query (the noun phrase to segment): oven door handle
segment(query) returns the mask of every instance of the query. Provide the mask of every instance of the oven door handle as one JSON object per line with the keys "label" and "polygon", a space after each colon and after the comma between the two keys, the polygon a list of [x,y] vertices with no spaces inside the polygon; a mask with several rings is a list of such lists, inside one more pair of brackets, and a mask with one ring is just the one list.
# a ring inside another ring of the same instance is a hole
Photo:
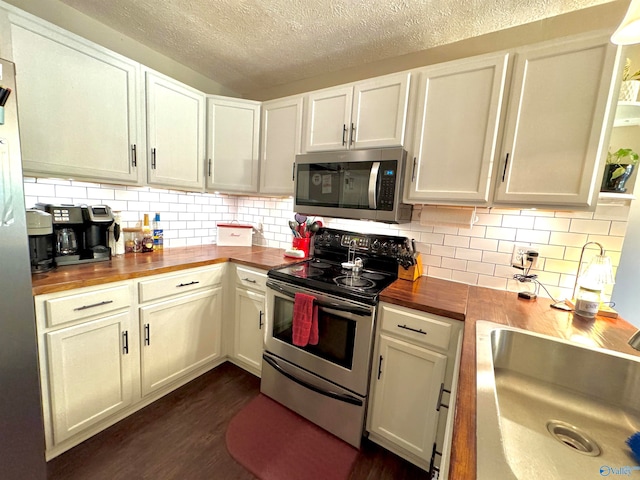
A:
{"label": "oven door handle", "polygon": [[301,379],[286,371],[273,359],[265,354],[263,354],[263,359],[279,373],[300,385],[315,392],[340,401],[354,405],[361,406],[363,405],[363,401],[353,396],[347,394],[343,394],[331,391],[325,390]]}
{"label": "oven door handle", "polygon": [[[372,312],[367,309],[349,305],[340,305],[335,303],[331,303],[321,302],[316,299],[315,304],[322,308],[327,310],[331,310],[339,312],[344,312],[354,314],[360,316],[371,316]],[[279,292],[284,295],[289,297],[295,299],[295,293],[287,291],[287,290],[271,282],[267,281],[266,285],[270,288]]]}

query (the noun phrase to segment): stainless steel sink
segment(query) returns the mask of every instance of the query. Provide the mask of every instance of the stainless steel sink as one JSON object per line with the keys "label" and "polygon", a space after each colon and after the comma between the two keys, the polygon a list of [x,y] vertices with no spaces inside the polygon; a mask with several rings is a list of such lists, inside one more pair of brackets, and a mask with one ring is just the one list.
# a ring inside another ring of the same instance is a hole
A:
{"label": "stainless steel sink", "polygon": [[640,357],[588,347],[574,343],[486,321],[478,321],[476,336],[477,360],[477,479],[542,479],[599,478],[603,475],[640,469],[625,442],[630,435],[640,430]]}

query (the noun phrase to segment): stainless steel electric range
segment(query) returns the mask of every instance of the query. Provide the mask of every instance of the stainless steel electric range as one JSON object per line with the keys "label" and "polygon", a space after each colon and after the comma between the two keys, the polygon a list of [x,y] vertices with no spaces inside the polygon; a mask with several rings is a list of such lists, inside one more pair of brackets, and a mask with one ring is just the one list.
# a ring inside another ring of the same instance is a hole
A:
{"label": "stainless steel electric range", "polygon": [[[262,392],[349,443],[359,448],[364,428],[377,302],[380,292],[397,279],[398,259],[413,251],[409,239],[405,237],[371,234],[362,234],[327,228],[321,228],[314,238],[314,255],[311,259],[268,271],[265,346],[261,385]],[[318,344],[301,347],[293,344],[294,299],[297,292],[313,295],[318,317]]]}

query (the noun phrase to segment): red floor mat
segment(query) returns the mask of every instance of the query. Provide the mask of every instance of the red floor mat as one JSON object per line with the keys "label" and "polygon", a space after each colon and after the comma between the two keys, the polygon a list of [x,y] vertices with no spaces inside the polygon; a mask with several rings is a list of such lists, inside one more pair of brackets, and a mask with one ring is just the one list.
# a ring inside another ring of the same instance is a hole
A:
{"label": "red floor mat", "polygon": [[336,480],[347,479],[358,454],[358,450],[264,395],[260,394],[250,402],[231,420],[226,433],[226,445],[232,457],[261,480]]}

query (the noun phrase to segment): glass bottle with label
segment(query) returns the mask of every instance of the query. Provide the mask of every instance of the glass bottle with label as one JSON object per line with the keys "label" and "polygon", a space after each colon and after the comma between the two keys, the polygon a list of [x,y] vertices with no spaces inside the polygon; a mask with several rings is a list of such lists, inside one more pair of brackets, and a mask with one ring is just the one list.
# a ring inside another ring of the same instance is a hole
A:
{"label": "glass bottle with label", "polygon": [[153,242],[153,237],[149,223],[149,215],[144,213],[143,227],[142,229],[143,233],[142,248],[142,252],[153,252],[154,243]]}

